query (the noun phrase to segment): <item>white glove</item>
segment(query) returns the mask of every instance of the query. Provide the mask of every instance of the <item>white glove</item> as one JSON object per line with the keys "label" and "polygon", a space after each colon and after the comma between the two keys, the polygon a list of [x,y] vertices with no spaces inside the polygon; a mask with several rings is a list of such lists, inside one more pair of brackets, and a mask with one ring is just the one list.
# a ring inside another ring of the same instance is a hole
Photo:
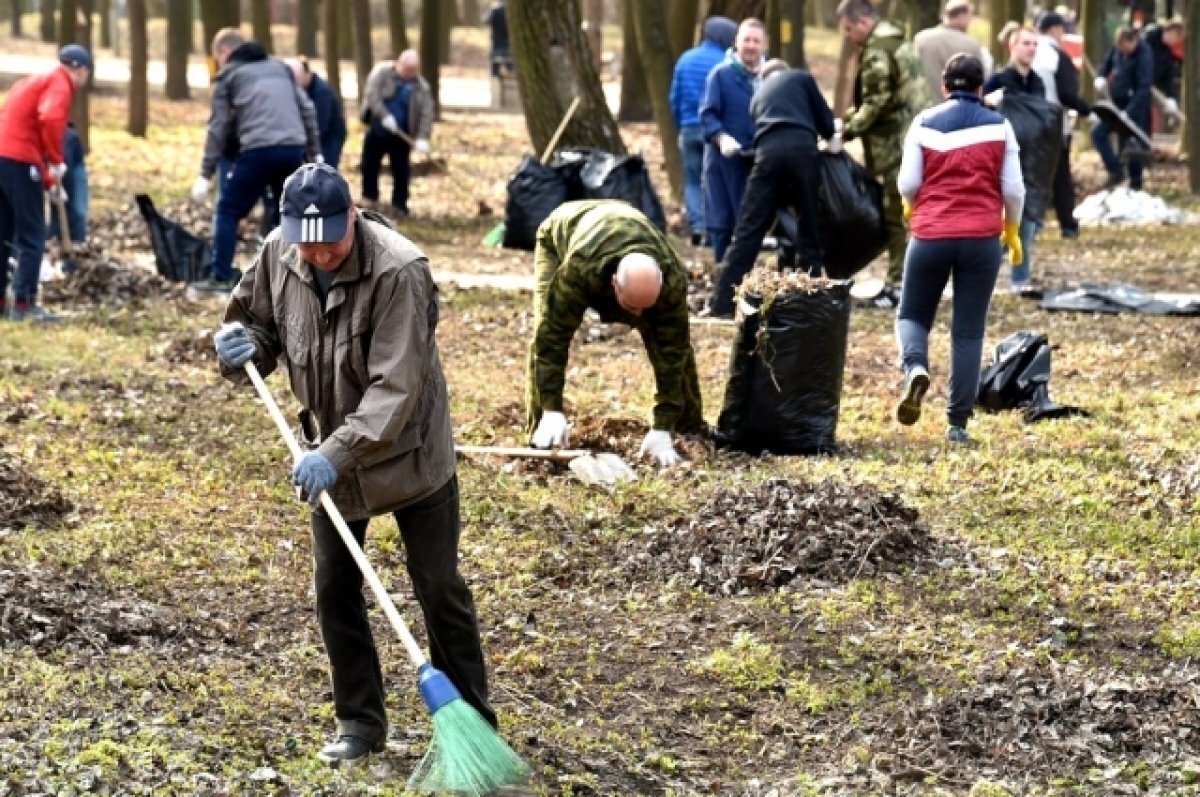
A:
{"label": "white glove", "polygon": [[719,133],[717,137],[717,145],[722,155],[727,158],[732,158],[741,154],[741,147],[735,138],[726,133]]}
{"label": "white glove", "polygon": [[392,114],[387,114],[381,121],[382,126],[389,132],[394,134],[399,130],[397,121]]}
{"label": "white glove", "polygon": [[1164,103],[1166,115],[1174,117],[1179,115],[1179,107],[1177,101],[1172,98],[1166,98]]}
{"label": "white glove", "polygon": [[670,433],[662,430],[653,430],[648,432],[641,444],[639,454],[643,456],[648,456],[659,466],[665,468],[671,467],[680,463],[681,458],[674,448]]}
{"label": "white glove", "polygon": [[56,181],[60,181],[65,174],[68,168],[65,163],[57,163],[49,166],[48,171],[49,175]]}
{"label": "white glove", "polygon": [[1000,104],[1003,98],[1005,88],[1001,87],[983,96],[983,103],[988,106],[994,108]]}
{"label": "white glove", "polygon": [[562,446],[567,444],[569,427],[566,417],[563,413],[554,411],[544,411],[537,427],[533,434],[531,442],[534,448],[546,448]]}
{"label": "white glove", "polygon": [[1096,92],[1101,93],[1107,92],[1108,84],[1106,78],[1098,75],[1094,80],[1094,88]]}
{"label": "white glove", "polygon": [[317,153],[312,161],[317,164],[323,164],[326,162],[323,154]]}
{"label": "white glove", "polygon": [[202,202],[207,196],[211,182],[209,179],[202,176],[196,178],[191,189],[191,199],[196,202]]}
{"label": "white glove", "polygon": [[426,154],[430,152],[430,142],[426,139],[420,139],[420,138],[415,141],[415,151],[422,154]]}
{"label": "white glove", "polygon": [[1100,118],[1096,113],[1092,112],[1087,118],[1089,124],[1093,127],[1101,123],[1102,120]]}
{"label": "white glove", "polygon": [[837,154],[843,151],[843,136],[839,129],[827,143],[826,151],[832,154]]}
{"label": "white glove", "polygon": [[67,202],[68,198],[67,192],[62,188],[61,184],[56,184],[49,189],[49,196],[51,200],[56,203],[63,203]]}

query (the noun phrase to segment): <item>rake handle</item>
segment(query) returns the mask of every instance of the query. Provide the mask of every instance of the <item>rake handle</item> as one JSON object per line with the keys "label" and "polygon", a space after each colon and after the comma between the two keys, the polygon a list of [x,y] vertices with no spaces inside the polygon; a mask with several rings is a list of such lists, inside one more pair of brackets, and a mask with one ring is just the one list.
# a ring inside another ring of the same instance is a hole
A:
{"label": "rake handle", "polygon": [[[327,492],[323,491],[319,497],[322,506],[333,522],[342,540],[368,584],[377,602],[403,643],[414,667],[420,668],[427,660],[372,566],[354,537],[340,512]],[[268,387],[252,361],[247,361],[244,367],[260,398],[268,410],[294,458],[298,461],[304,453]]]}

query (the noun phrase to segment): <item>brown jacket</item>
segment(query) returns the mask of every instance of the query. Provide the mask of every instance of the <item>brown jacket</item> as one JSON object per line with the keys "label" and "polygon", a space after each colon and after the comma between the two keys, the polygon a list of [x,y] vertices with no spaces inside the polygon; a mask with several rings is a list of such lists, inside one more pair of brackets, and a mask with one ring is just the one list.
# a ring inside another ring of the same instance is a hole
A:
{"label": "brown jacket", "polygon": [[[369,109],[374,118],[381,119],[389,113],[385,103],[395,94],[396,87],[395,61],[389,61],[377,65],[372,69],[367,78],[363,95],[363,110]],[[411,94],[408,106],[408,116],[406,133],[414,139],[430,139],[434,117],[434,103],[430,84],[423,77],[417,76],[417,88]]]}
{"label": "brown jacket", "polygon": [[[317,419],[322,439],[319,449],[338,470],[339,478],[329,493],[347,520],[356,520],[388,512],[413,503],[444,485],[456,472],[447,390],[435,337],[439,300],[425,255],[377,214],[359,211],[354,246],[330,288],[323,313],[309,265],[299,258],[296,247],[280,242],[278,230],[272,233],[230,297],[224,321],[242,321],[257,346],[255,361],[265,375],[274,369],[282,355],[295,397]],[[247,381],[244,371],[221,367],[224,376],[238,382]]]}

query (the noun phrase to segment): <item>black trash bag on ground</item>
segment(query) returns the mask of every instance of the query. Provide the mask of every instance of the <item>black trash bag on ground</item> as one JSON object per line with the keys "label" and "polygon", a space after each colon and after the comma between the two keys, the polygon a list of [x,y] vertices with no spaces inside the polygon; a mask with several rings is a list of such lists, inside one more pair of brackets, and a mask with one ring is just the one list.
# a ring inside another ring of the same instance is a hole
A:
{"label": "black trash bag on ground", "polygon": [[849,279],[886,249],[888,240],[883,218],[883,190],[879,183],[856,161],[844,152],[837,154],[822,152],[820,158],[821,185],[819,191],[819,223],[826,275],[834,279]]}
{"label": "black trash bag on ground", "polygon": [[568,201],[587,198],[582,178],[583,169],[593,157],[606,154],[601,150],[589,147],[568,147],[556,151],[550,162],[550,167],[556,171],[567,187]]}
{"label": "black trash bag on ground", "polygon": [[1005,92],[998,110],[1011,124],[1020,149],[1020,164],[1026,190],[1023,217],[1041,223],[1052,200],[1054,176],[1062,145],[1062,108],[1041,97],[1024,93]]}
{"label": "black trash bag on ground", "polygon": [[157,272],[166,279],[176,282],[194,282],[207,278],[210,273],[210,244],[196,236],[179,224],[160,215],[148,195],[139,194],[134,197],[138,207],[149,228],[152,248],[154,252]]}
{"label": "black trash bag on ground", "polygon": [[585,199],[617,199],[625,201],[637,208],[661,230],[666,231],[666,217],[661,203],[653,187],[643,158],[639,155],[616,155],[601,151],[595,151],[584,164],[580,173]]}
{"label": "black trash bag on ground", "polygon": [[1026,423],[1077,415],[1088,416],[1087,411],[1077,407],[1057,404],[1050,399],[1048,385],[1051,373],[1051,347],[1045,334],[1029,331],[1021,331],[1010,336],[995,346],[992,362],[986,367],[981,376],[977,405],[986,410],[996,412],[1008,409],[1024,409]]}
{"label": "black trash bag on ground", "polygon": [[535,246],[537,228],[560,204],[569,200],[567,184],[556,170],[527,155],[508,181],[503,246],[509,248],[533,250]]}
{"label": "black trash bag on ground", "polygon": [[848,281],[825,281],[823,286],[811,292],[801,291],[774,294],[766,304],[761,295],[744,292],[730,363],[730,373],[714,438],[718,446],[756,453],[799,454],[832,453],[836,448],[835,433],[839,410],[851,306]]}

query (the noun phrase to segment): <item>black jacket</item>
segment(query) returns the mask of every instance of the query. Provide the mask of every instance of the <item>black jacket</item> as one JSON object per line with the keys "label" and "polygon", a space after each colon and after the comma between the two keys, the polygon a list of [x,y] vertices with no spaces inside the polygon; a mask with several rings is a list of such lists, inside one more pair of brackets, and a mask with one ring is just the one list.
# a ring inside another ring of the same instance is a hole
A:
{"label": "black jacket", "polygon": [[1040,77],[1031,69],[1023,78],[1015,66],[1009,66],[994,73],[985,84],[983,90],[985,94],[990,93],[999,88],[1004,88],[1006,92],[1035,94],[1040,97],[1045,97],[1045,89],[1044,84]]}
{"label": "black jacket", "polygon": [[754,139],[756,143],[769,132],[777,129],[790,128],[806,132],[813,137],[813,144],[817,135],[827,139],[833,138],[834,124],[831,109],[808,71],[797,69],[787,69],[767,77],[753,94],[749,109],[751,117],[755,123]]}

